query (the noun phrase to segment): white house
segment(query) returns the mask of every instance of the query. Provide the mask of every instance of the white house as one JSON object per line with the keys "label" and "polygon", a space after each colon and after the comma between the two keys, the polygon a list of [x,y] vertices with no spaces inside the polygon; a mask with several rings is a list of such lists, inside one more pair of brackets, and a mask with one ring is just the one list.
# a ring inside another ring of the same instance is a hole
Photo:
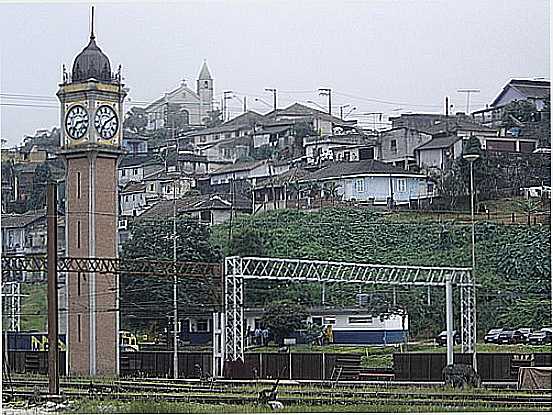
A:
{"label": "white house", "polygon": [[138,216],[147,208],[146,193],[146,184],[143,183],[129,182],[125,186],[120,193],[120,214],[124,216]]}
{"label": "white house", "polygon": [[364,160],[355,162],[334,162],[312,173],[301,181],[306,182],[316,182],[323,185],[332,183],[336,188],[338,198],[342,201],[350,201],[367,202],[377,205],[407,205],[415,201],[423,201],[433,196],[433,186],[425,175],[416,174],[377,160]]}

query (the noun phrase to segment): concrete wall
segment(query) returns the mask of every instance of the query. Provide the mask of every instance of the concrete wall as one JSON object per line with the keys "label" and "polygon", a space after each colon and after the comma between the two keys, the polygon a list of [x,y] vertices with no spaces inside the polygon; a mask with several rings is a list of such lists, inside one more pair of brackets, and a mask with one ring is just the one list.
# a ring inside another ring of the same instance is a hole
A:
{"label": "concrete wall", "polygon": [[[380,159],[385,162],[391,162],[405,160],[408,158],[414,159],[414,149],[426,143],[432,139],[431,135],[420,132],[416,130],[403,128],[382,132],[380,140]],[[396,147],[396,151],[393,150],[392,143],[395,139]]]}

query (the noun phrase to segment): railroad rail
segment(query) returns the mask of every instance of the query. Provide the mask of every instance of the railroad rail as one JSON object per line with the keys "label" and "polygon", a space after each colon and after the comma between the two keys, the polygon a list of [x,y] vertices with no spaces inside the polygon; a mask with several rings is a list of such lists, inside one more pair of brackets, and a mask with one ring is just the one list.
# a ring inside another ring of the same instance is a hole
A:
{"label": "railroad rail", "polygon": [[[552,392],[533,393],[517,391],[491,390],[452,391],[445,388],[441,391],[414,391],[399,387],[395,390],[382,390],[373,385],[363,390],[341,385],[335,388],[328,386],[298,385],[279,385],[278,400],[288,406],[301,405],[402,405],[443,406],[455,408],[485,407],[514,408],[524,410],[537,410],[550,411],[552,407]],[[265,382],[259,384],[245,383],[174,382],[170,380],[141,381],[131,380],[99,381],[81,380],[63,380],[61,384],[61,398],[112,399],[125,401],[130,400],[156,400],[176,402],[232,404],[257,404],[259,390],[267,386]],[[47,382],[43,380],[22,380],[16,379],[4,384],[4,392],[8,397],[22,399],[39,400],[47,398]]]}

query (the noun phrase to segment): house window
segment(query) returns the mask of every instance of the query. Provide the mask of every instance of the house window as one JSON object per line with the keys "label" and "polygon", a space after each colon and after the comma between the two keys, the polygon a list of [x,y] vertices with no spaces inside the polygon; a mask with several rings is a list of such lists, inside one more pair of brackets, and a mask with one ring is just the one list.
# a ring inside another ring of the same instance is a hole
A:
{"label": "house window", "polygon": [[232,134],[230,133],[226,133],[225,136],[226,139],[231,138]]}
{"label": "house window", "polygon": [[343,159],[346,161],[350,161],[350,152],[348,151],[346,152],[344,152]]}
{"label": "house window", "polygon": [[361,178],[359,179],[355,179],[354,186],[355,186],[355,190],[357,193],[361,193],[365,191],[364,180],[365,179]]}
{"label": "house window", "polygon": [[361,317],[357,316],[355,317],[349,317],[348,319],[348,323],[351,324],[371,324],[372,322],[372,317],[365,317],[367,316]]}
{"label": "house window", "polygon": [[150,184],[149,186],[149,190],[153,192],[155,189],[155,184]]}
{"label": "house window", "polygon": [[138,169],[133,169],[133,175],[137,175],[138,173]]}
{"label": "house window", "polygon": [[208,210],[204,211],[201,211],[200,214],[200,220],[203,222],[207,223],[211,223],[211,212]]}
{"label": "house window", "polygon": [[209,331],[208,324],[208,320],[206,319],[200,319],[202,320],[197,320],[197,332],[207,332]]}
{"label": "house window", "polygon": [[200,136],[200,142],[204,143],[204,142],[208,141],[207,140],[205,135],[201,135],[203,136]]}
{"label": "house window", "polygon": [[121,176],[124,177],[126,176],[126,170],[124,169],[122,169]]}
{"label": "house window", "polygon": [[396,140],[391,140],[390,143],[390,151],[395,154],[396,152],[397,154],[397,144]]}
{"label": "house window", "polygon": [[336,324],[336,320],[335,317],[330,317],[326,318],[325,316],[324,320],[324,324],[327,325],[334,325]]}
{"label": "house window", "polygon": [[397,192],[406,192],[406,179],[397,179]]}

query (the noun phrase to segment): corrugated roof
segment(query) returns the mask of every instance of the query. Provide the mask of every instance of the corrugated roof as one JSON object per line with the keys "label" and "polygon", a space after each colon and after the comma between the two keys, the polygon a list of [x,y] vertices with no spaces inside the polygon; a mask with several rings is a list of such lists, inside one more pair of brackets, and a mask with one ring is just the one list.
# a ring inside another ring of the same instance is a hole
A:
{"label": "corrugated roof", "polygon": [[45,210],[38,210],[40,211],[28,212],[21,214],[2,214],[1,221],[1,228],[18,228],[25,227],[29,225],[42,218],[46,218],[46,214]]}
{"label": "corrugated roof", "polygon": [[449,136],[441,137],[436,137],[432,139],[428,142],[416,148],[415,150],[428,150],[435,149],[448,148],[452,145],[461,140],[461,137],[454,135]]}
{"label": "corrugated roof", "polygon": [[263,160],[259,161],[240,162],[222,167],[211,174],[220,174],[233,172],[251,170],[266,163],[268,160]]}
{"label": "corrugated roof", "polygon": [[146,188],[146,184],[137,182],[128,182],[122,190],[121,193],[136,193],[145,192]]}
{"label": "corrugated roof", "polygon": [[290,169],[284,173],[258,181],[256,188],[261,188],[275,186],[280,186],[289,183],[293,182],[300,181],[304,178],[310,174],[310,172],[301,168],[296,167]]}
{"label": "corrugated roof", "polygon": [[[231,194],[219,193],[217,194],[210,194],[190,196],[183,197],[176,200],[176,207],[177,215],[180,215],[196,211],[207,210],[227,210],[231,208],[231,202],[232,198]],[[139,218],[155,218],[157,219],[171,217],[173,216],[173,200],[162,200],[154,205],[143,213]],[[251,210],[251,201],[238,195],[234,195],[233,210],[243,210],[247,211]]]}

